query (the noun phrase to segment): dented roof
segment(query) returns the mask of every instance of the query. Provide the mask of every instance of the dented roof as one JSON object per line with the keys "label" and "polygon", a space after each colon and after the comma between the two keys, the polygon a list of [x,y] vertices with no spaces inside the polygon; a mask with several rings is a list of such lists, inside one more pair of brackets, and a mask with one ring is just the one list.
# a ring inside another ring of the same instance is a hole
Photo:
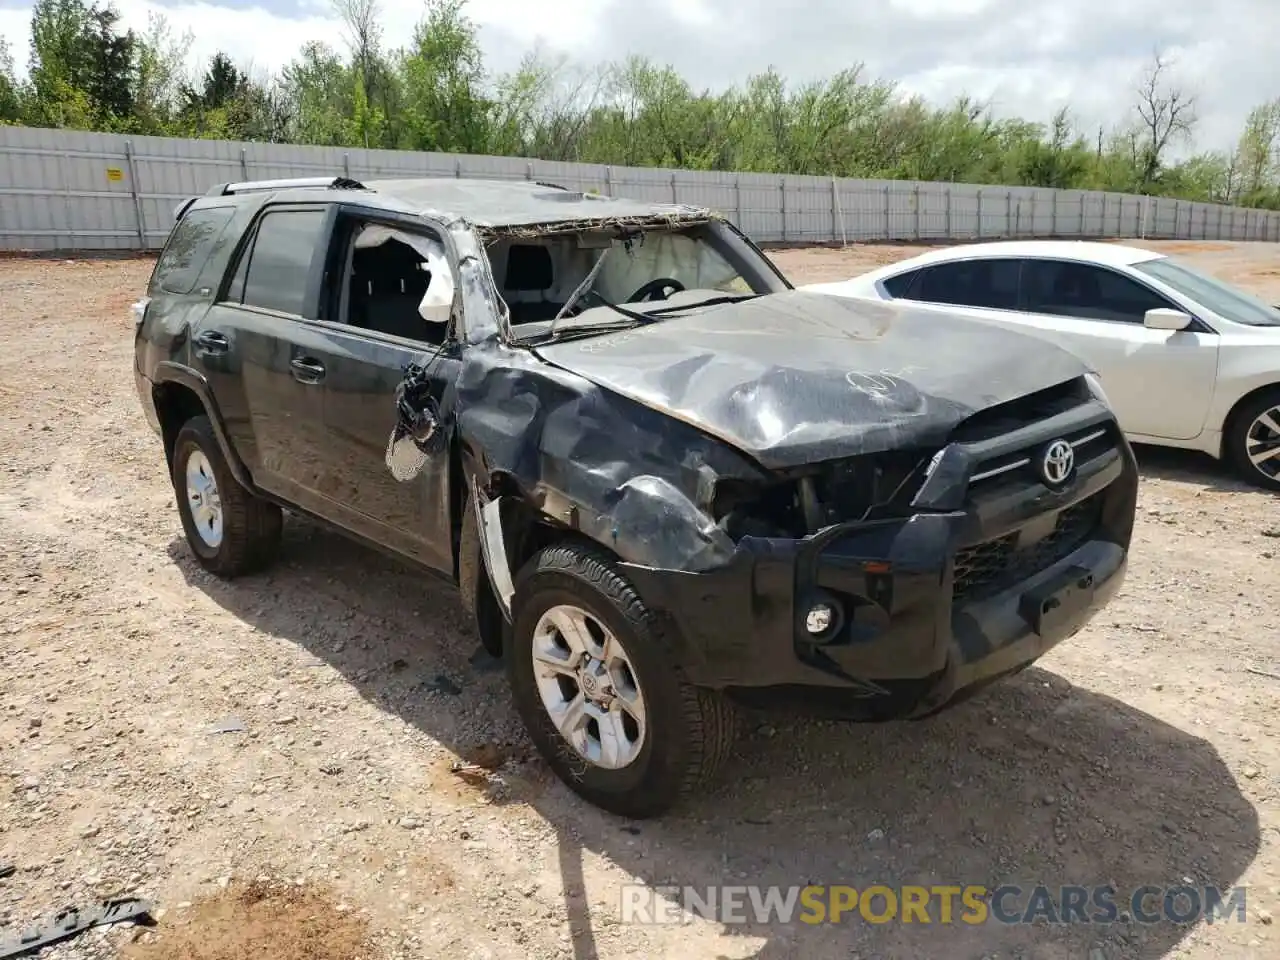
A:
{"label": "dented roof", "polygon": [[368,189],[399,201],[417,212],[443,214],[462,219],[478,227],[499,231],[505,228],[533,228],[552,224],[618,221],[656,222],[706,220],[714,215],[709,209],[680,204],[658,203],[588,194],[530,181],[509,181],[437,177],[394,180],[370,180],[363,183]]}

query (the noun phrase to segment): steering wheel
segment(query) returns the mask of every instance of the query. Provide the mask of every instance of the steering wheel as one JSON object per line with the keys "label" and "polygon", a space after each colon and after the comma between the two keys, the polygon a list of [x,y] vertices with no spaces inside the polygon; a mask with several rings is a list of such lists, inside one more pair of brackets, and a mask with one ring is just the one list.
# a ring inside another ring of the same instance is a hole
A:
{"label": "steering wheel", "polygon": [[685,285],[676,279],[668,277],[660,277],[647,282],[634,292],[625,302],[632,303],[655,299],[665,300],[673,293],[682,291],[686,289]]}

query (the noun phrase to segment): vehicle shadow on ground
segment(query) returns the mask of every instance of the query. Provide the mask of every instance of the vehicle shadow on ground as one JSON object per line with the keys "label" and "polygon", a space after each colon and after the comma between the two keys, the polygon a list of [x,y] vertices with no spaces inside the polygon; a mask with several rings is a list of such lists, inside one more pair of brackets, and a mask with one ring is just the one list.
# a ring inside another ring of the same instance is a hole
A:
{"label": "vehicle shadow on ground", "polygon": [[[1033,668],[938,718],[920,723],[857,726],[754,715],[719,784],[680,813],[656,822],[628,823],[580,802],[536,761],[515,766],[503,802],[526,803],[555,829],[575,960],[596,960],[602,940],[624,940],[619,903],[591,903],[583,879],[584,854],[601,856],[647,884],[873,885],[1022,885],[1025,891],[1002,901],[1007,913],[1024,911],[1035,883],[1057,888],[1112,884],[1123,916],[1132,891],[1145,885],[1231,886],[1239,880],[1261,846],[1258,817],[1212,745],[1119,702]],[[288,639],[340,672],[366,698],[466,758],[493,740],[525,745],[500,669],[480,658],[453,589],[312,524],[289,518],[280,563],[269,573],[227,584],[202,573],[180,539],[169,550],[187,579],[222,607],[263,632]],[[999,922],[943,926],[935,903],[928,924],[869,923],[855,913],[834,926],[748,922],[726,926],[713,955],[761,960],[910,956],[1067,958],[1164,956],[1190,931],[1174,923],[1024,925]]]}
{"label": "vehicle shadow on ground", "polygon": [[1202,452],[1157,446],[1134,445],[1133,449],[1139,465],[1141,476],[1145,479],[1155,478],[1176,481],[1203,488],[1223,492],[1267,493],[1258,487],[1246,482],[1235,474],[1230,466]]}

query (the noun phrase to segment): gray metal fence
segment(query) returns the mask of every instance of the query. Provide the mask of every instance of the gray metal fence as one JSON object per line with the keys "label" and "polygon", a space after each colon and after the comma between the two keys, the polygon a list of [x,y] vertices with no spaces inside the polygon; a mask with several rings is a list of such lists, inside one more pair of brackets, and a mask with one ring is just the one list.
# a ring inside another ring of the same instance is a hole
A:
{"label": "gray metal fence", "polygon": [[157,249],[167,237],[175,204],[219,182],[340,173],[355,178],[442,176],[543,180],[578,189],[649,200],[686,202],[716,208],[762,243],[821,243],[878,240],[964,240],[1018,237],[1136,237],[1200,240],[1280,240],[1280,213],[1123,194],[1021,187],[690,171],[527,160],[516,158],[179,139],[0,126],[0,250],[108,250]]}

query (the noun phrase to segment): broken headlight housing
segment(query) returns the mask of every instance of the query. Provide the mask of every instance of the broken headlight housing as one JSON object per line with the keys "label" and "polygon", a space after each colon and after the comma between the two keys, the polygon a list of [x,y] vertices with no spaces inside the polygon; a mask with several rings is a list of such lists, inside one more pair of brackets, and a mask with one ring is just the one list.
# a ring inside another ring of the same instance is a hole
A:
{"label": "broken headlight housing", "polygon": [[765,486],[732,480],[719,481],[711,510],[722,529],[735,541],[745,536],[801,538],[833,524],[893,516],[908,516],[913,512],[910,505],[925,477],[932,452],[916,450],[896,450],[833,461],[779,476],[776,482]]}

